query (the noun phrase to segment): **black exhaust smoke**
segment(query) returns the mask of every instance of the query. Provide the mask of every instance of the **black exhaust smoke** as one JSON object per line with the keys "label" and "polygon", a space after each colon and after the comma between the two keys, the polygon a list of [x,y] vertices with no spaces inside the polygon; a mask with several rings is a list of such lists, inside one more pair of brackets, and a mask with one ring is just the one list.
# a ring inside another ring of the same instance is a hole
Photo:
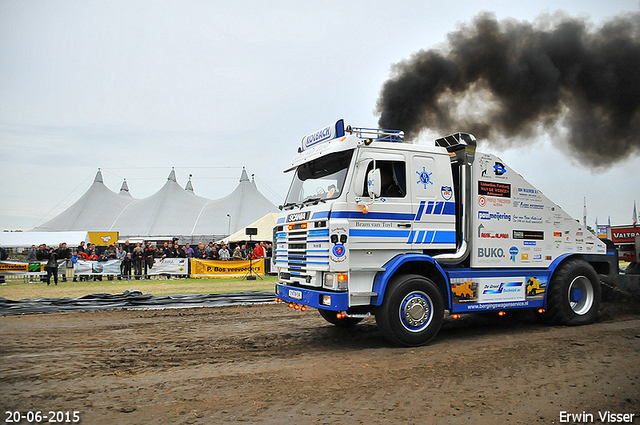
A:
{"label": "black exhaust smoke", "polygon": [[564,16],[542,17],[534,24],[512,20],[499,21],[490,13],[477,15],[470,25],[462,25],[448,36],[448,48],[444,52],[434,49],[415,53],[412,57],[393,66],[391,79],[384,83],[377,104],[380,128],[403,129],[409,141],[427,128],[443,135],[457,131],[473,132],[479,139],[505,146],[524,142],[546,131],[560,147],[571,151],[585,164],[602,167],[640,152],[640,13],[632,13],[607,21],[598,29],[587,21]]}

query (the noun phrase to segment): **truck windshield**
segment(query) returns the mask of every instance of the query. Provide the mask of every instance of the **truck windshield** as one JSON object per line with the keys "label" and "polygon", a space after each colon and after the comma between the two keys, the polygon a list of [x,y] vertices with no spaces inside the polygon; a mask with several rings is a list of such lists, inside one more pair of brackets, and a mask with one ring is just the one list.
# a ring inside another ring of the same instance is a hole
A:
{"label": "truck windshield", "polygon": [[296,170],[293,181],[286,199],[285,207],[290,207],[304,203],[317,203],[329,199],[333,199],[339,197],[342,191],[350,162],[353,154],[353,150],[349,150],[335,153],[322,157],[299,166]]}

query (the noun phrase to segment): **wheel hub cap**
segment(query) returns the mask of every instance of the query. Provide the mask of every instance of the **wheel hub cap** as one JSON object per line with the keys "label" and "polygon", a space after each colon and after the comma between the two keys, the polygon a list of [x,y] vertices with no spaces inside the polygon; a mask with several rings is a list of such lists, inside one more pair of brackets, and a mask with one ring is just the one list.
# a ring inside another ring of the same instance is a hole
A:
{"label": "wheel hub cap", "polygon": [[404,318],[407,324],[412,327],[420,327],[429,321],[431,312],[429,302],[420,296],[414,294],[414,295],[407,299],[403,308]]}

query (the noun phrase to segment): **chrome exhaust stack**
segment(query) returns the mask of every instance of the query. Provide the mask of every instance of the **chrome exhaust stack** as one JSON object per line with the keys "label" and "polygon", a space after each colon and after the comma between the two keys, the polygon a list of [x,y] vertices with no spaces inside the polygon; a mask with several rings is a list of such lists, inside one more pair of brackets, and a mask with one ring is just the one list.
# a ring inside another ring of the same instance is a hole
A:
{"label": "chrome exhaust stack", "polygon": [[436,146],[445,147],[450,154],[452,163],[456,163],[460,164],[460,183],[462,203],[461,224],[462,222],[462,240],[455,253],[434,254],[433,258],[439,262],[446,264],[456,265],[462,262],[468,257],[471,248],[469,239],[471,232],[471,224],[472,218],[471,214],[472,196],[472,168],[475,158],[475,153],[477,145],[477,140],[472,134],[466,133],[455,133],[436,140]]}

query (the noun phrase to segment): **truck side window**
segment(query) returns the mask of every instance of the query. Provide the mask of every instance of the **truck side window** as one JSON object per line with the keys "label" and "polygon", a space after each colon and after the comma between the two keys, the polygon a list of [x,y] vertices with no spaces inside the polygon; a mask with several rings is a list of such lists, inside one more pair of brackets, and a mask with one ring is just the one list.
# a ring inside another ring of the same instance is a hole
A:
{"label": "truck side window", "polygon": [[[393,161],[375,160],[376,166],[381,172],[382,186],[381,197],[392,198],[402,198],[406,196],[406,182],[405,161]],[[367,184],[365,180],[364,195],[368,196]],[[366,175],[373,169],[373,162],[368,167]]]}

